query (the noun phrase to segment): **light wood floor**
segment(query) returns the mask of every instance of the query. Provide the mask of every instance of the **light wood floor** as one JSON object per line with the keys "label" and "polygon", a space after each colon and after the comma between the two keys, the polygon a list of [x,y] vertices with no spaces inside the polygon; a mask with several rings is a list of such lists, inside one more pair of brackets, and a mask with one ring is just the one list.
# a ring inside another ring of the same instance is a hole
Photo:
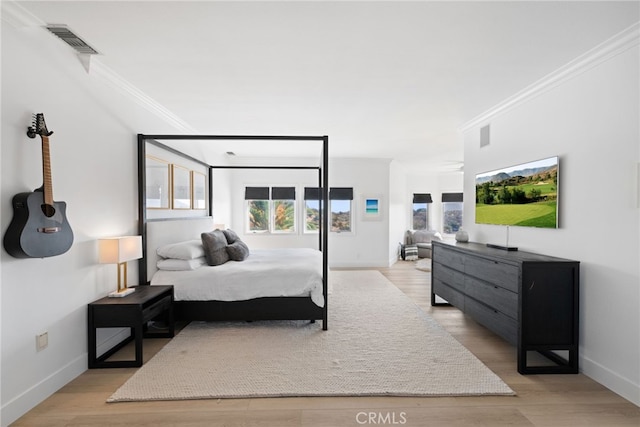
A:
{"label": "light wood floor", "polygon": [[[17,421],[14,426],[263,426],[283,427],[294,426],[332,427],[374,425],[433,426],[636,426],[640,426],[640,409],[584,375],[521,375],[517,374],[515,349],[452,307],[430,307],[429,274],[415,269],[413,262],[400,261],[391,268],[378,269],[498,375],[516,392],[517,396],[410,398],[391,397],[239,399],[106,404],[105,400],[134,373],[136,368],[88,370]],[[154,355],[168,340],[145,340],[144,354],[146,360]]]}

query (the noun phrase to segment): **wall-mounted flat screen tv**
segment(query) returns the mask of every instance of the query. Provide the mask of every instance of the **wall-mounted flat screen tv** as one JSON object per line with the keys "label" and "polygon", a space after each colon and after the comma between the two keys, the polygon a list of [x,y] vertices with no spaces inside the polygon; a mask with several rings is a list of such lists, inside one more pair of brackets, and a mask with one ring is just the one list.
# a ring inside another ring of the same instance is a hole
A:
{"label": "wall-mounted flat screen tv", "polygon": [[559,159],[557,156],[483,173],[476,175],[476,201],[475,216],[477,224],[489,224],[554,228],[558,228],[558,179]]}

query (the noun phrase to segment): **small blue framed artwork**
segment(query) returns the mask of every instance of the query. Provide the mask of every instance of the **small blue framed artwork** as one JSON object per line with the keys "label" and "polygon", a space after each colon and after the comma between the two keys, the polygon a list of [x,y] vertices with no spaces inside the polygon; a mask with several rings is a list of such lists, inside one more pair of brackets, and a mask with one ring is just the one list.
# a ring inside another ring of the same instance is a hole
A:
{"label": "small blue framed artwork", "polygon": [[377,195],[373,195],[371,196],[363,196],[363,205],[364,209],[363,214],[363,220],[381,220],[382,216],[382,201],[381,196]]}

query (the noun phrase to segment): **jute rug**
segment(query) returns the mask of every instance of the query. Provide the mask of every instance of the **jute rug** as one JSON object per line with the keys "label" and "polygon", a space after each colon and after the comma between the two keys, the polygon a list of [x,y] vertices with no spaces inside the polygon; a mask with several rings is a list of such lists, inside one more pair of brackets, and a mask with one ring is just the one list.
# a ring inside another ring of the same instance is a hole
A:
{"label": "jute rug", "polygon": [[515,394],[507,385],[381,274],[375,271],[336,271],[330,277],[332,292],[329,298],[329,331],[322,331],[320,322],[313,324],[301,321],[235,322],[195,322],[186,327],[109,398],[107,402],[158,400],[300,396],[433,396],[508,395]]}

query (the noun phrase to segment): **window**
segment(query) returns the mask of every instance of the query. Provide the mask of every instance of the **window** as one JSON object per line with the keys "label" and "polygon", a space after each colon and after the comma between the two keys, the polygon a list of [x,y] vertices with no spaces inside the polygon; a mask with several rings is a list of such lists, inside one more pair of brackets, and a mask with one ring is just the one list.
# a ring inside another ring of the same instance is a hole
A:
{"label": "window", "polygon": [[315,187],[305,187],[304,191],[305,209],[305,225],[304,232],[318,232],[320,228],[320,219],[321,193],[319,188]]}
{"label": "window", "polygon": [[296,229],[295,224],[295,187],[273,187],[271,196],[272,200],[273,223],[272,228],[273,232],[278,233],[295,233]]}
{"label": "window", "polygon": [[253,233],[269,231],[269,221],[270,217],[269,206],[269,187],[246,187],[245,192],[245,197],[247,208],[247,231]]}
{"label": "window", "polygon": [[462,225],[463,211],[463,193],[442,193],[443,217],[443,232],[449,234],[453,234],[457,232]]}
{"label": "window", "polygon": [[430,229],[429,218],[429,206],[432,202],[431,193],[416,193],[413,195],[412,212],[412,230],[426,230]]}
{"label": "window", "polygon": [[352,232],[352,212],[353,188],[331,188],[329,193],[331,216],[331,226],[330,230],[333,232]]}
{"label": "window", "polygon": [[247,211],[247,232],[256,233],[270,232],[277,233],[295,233],[296,229],[295,212],[295,187],[274,187],[270,189],[269,187],[245,187],[245,196]]}

